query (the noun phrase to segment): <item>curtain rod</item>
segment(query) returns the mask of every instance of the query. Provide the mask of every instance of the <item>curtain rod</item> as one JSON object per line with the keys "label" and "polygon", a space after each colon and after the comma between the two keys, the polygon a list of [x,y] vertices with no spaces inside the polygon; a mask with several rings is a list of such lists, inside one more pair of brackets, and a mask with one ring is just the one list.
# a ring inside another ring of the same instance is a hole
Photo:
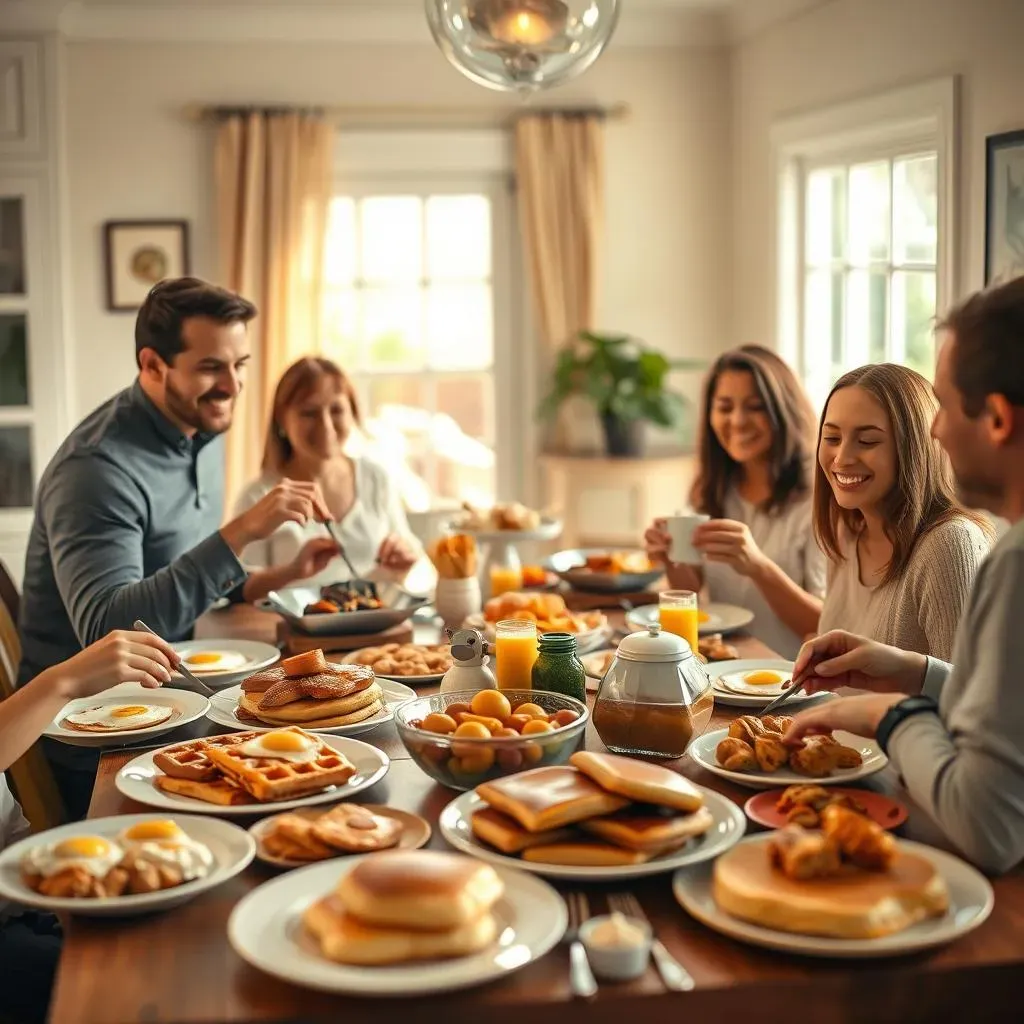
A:
{"label": "curtain rod", "polygon": [[469,107],[379,106],[295,106],[252,104],[248,105],[214,105],[190,104],[184,110],[186,119],[193,122],[215,122],[230,116],[259,112],[268,114],[295,112],[322,115],[341,127],[379,129],[415,129],[434,128],[491,129],[511,126],[520,117],[532,114],[557,114],[570,117],[596,116],[608,121],[623,121],[629,119],[630,109],[627,104],[617,104],[606,107],[586,106],[506,108],[498,111]]}

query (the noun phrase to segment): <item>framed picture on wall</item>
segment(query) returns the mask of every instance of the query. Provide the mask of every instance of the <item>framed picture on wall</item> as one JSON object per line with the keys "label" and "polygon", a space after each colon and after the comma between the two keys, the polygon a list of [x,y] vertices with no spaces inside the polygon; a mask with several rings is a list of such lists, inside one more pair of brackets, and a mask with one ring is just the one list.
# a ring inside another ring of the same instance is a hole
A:
{"label": "framed picture on wall", "polygon": [[986,141],[986,230],[985,283],[1001,282],[1024,274],[1024,129],[988,137]]}
{"label": "framed picture on wall", "polygon": [[137,311],[153,285],[164,279],[189,274],[188,222],[184,220],[109,221],[104,224],[104,257],[108,311]]}

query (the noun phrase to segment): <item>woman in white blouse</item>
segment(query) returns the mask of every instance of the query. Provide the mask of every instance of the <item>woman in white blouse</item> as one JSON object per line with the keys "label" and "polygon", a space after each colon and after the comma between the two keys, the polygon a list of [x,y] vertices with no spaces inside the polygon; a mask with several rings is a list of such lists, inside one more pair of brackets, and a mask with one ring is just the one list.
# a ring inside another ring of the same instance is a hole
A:
{"label": "woman in white blouse", "polygon": [[[423,553],[411,533],[395,483],[383,467],[367,459],[347,457],[343,449],[354,427],[361,425],[357,397],[349,378],[336,364],[322,357],[307,357],[287,368],[277,386],[264,452],[261,476],[245,488],[237,503],[236,514],[248,509],[284,478],[317,483],[335,523],[349,560],[360,577],[401,581]],[[302,525],[287,522],[266,540],[249,545],[242,553],[242,563],[250,569],[292,564],[309,541],[322,537],[326,548],[331,548],[325,525],[312,521]],[[303,581],[307,587],[343,581],[352,575],[338,556]]]}
{"label": "woman in white blouse", "polygon": [[667,576],[672,587],[704,591],[711,600],[739,605],[754,611],[753,634],[784,657],[795,657],[804,636],[816,632],[826,580],[826,560],[814,540],[812,518],[812,475],[816,434],[813,409],[795,374],[781,358],[763,346],[747,345],[723,354],[712,367],[705,383],[698,472],[690,497],[693,510],[712,517],[694,532],[693,543],[703,556],[701,567],[668,562],[670,543],[663,520],[657,520],[644,534],[648,557],[666,564]]}

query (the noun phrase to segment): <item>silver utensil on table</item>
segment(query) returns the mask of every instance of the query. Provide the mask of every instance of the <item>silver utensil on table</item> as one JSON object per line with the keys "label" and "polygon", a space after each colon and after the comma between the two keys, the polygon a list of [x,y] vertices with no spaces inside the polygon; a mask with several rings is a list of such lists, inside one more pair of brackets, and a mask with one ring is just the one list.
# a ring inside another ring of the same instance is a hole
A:
{"label": "silver utensil on table", "polygon": [[756,717],[763,717],[774,712],[803,689],[803,683],[790,680],[790,686],[783,693],[761,709],[756,712]]}
{"label": "silver utensil on table", "polygon": [[653,931],[653,927],[637,898],[631,892],[611,893],[607,899],[610,909],[643,922],[652,928],[652,946],[651,953],[663,982],[668,989],[675,991],[691,991],[696,987],[693,977],[669,952]]}
{"label": "silver utensil on table", "polygon": [[324,524],[331,538],[335,543],[341,557],[345,563],[351,575],[347,585],[354,591],[368,597],[377,597],[377,588],[374,582],[359,576],[347,555],[337,523],[332,520],[325,520]]}
{"label": "silver utensil on table", "polygon": [[[181,689],[192,689],[202,695],[208,697],[213,696],[215,691],[202,682],[184,663],[183,658],[175,668],[189,685],[183,686],[176,684]],[[133,628],[159,637],[158,633],[146,625],[140,618],[133,623]]]}
{"label": "silver utensil on table", "polygon": [[561,942],[569,947],[570,965],[570,987],[573,995],[585,998],[592,998],[597,993],[597,985],[588,960],[585,948],[578,937],[579,928],[589,917],[587,896],[581,892],[569,892],[565,897],[569,918],[568,925]]}

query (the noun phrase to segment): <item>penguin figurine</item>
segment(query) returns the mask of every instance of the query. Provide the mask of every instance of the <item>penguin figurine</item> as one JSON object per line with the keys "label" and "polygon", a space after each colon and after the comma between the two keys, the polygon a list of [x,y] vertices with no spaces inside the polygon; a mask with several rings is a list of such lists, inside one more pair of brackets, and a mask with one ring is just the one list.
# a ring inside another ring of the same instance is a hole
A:
{"label": "penguin figurine", "polygon": [[446,630],[451,646],[452,667],[445,673],[440,686],[440,694],[456,691],[477,691],[483,689],[496,688],[495,677],[488,666],[490,647],[480,632],[473,629],[461,629],[457,630]]}

